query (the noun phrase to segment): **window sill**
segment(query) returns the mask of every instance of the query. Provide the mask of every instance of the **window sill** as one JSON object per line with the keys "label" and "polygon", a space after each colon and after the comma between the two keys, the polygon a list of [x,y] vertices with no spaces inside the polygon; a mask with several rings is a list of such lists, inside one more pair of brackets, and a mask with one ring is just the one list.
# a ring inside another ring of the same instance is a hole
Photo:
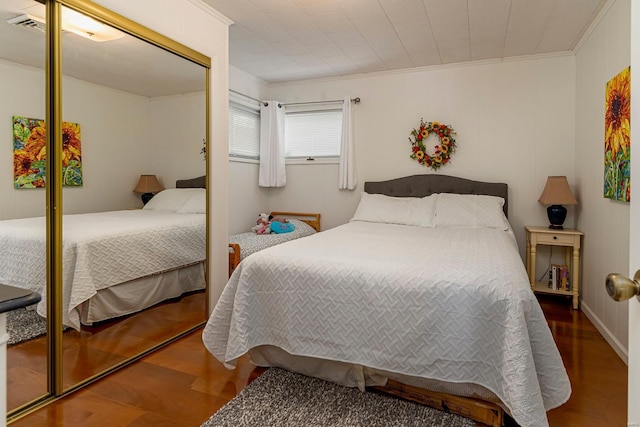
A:
{"label": "window sill", "polygon": [[[285,164],[288,165],[318,165],[335,164],[339,164],[339,158],[317,158],[313,160],[301,159],[286,159]],[[227,158],[231,162],[246,163],[255,164],[259,164],[259,159],[253,159],[237,157],[231,157],[231,156]]]}
{"label": "window sill", "polygon": [[231,162],[246,163],[259,164],[259,160],[257,159],[246,158],[229,156],[228,159]]}
{"label": "window sill", "polygon": [[301,158],[297,159],[286,159],[286,165],[301,165],[334,164],[339,164],[339,158],[316,158],[313,160],[309,160]]}

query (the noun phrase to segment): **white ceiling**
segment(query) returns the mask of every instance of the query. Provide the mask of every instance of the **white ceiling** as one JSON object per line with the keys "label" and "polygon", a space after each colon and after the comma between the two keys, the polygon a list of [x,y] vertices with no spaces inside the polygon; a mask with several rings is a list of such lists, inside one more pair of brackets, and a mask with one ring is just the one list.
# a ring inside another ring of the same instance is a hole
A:
{"label": "white ceiling", "polygon": [[[67,76],[147,97],[154,97],[205,91],[206,86],[205,68],[127,34],[120,39],[102,42],[91,41],[70,32],[62,31],[62,72]],[[7,24],[6,20],[26,13],[41,18],[45,17],[45,6],[33,0],[0,0],[0,59],[37,68],[45,68],[45,40],[44,33],[38,30]],[[64,20],[62,24],[64,30],[65,24]]]}
{"label": "white ceiling", "polygon": [[607,0],[202,0],[235,22],[230,29],[230,64],[268,82],[275,82],[401,69],[451,63],[571,51]]}
{"label": "white ceiling", "polygon": [[[469,61],[571,51],[607,0],[201,0],[235,21],[230,30],[230,63],[268,82],[276,82],[392,70]],[[115,41],[98,43],[68,33],[63,36],[63,71],[66,75],[150,97],[204,90],[204,72],[201,68],[129,36]],[[6,24],[5,20],[23,13],[44,15],[43,6],[34,0],[0,0],[0,59],[37,67],[44,65],[44,35],[36,31]]]}

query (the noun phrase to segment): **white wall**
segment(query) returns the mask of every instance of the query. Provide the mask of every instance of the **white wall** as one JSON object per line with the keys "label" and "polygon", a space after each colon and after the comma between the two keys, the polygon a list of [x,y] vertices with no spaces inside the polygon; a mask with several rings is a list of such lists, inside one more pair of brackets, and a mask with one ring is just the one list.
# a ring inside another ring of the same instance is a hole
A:
{"label": "white wall", "polygon": [[[75,213],[122,209],[140,205],[140,200],[132,191],[142,168],[146,169],[150,159],[148,155],[149,131],[149,99],[71,78],[65,77],[63,81],[63,120],[80,124],[83,174],[83,187],[64,187],[63,192],[64,213]],[[44,71],[39,69],[4,61],[0,65],[0,91],[9,102],[0,103],[0,135],[4,135],[5,144],[0,144],[0,201],[0,219],[39,216],[45,215],[45,189],[15,189],[13,183],[12,116],[22,116],[45,119],[45,104]],[[87,100],[100,100],[91,104],[91,108],[87,108]]]}
{"label": "white wall", "polygon": [[141,173],[149,168],[151,159],[148,155],[150,119],[148,98],[71,78],[63,78],[63,120],[80,124],[82,149],[83,187],[67,187],[63,189],[63,205],[65,214],[115,210],[141,206],[139,195],[132,192]]}
{"label": "white wall", "polygon": [[[210,157],[208,174],[210,183],[209,198],[210,207],[227,206],[228,200],[228,146],[227,142],[228,86],[229,75],[228,70],[228,25],[232,22],[198,0],[175,0],[171,1],[143,0],[132,1],[112,0],[96,0],[102,5],[210,57],[212,63],[210,77]],[[210,246],[209,269],[210,301],[215,304],[228,279],[228,211],[224,209],[210,209]]]}
{"label": "white wall", "polygon": [[323,164],[314,162],[314,164],[290,164],[286,165],[287,181],[286,187],[270,189],[270,210],[315,213],[321,213],[321,229],[325,230],[346,223],[353,215],[362,190],[352,191],[338,190],[338,164]]}
{"label": "white wall", "polygon": [[165,188],[174,188],[176,179],[188,179],[203,175],[206,171],[206,164],[204,156],[200,154],[206,134],[205,119],[206,98],[204,92],[153,98],[150,101],[150,114],[151,118],[149,151],[146,156],[150,158],[149,170],[139,172],[149,174],[157,174]]}
{"label": "white wall", "polygon": [[[269,84],[263,80],[234,66],[230,65],[229,85],[229,89],[233,90],[249,97],[257,99],[266,100],[269,94]],[[256,102],[245,97],[243,100],[256,106]]]}
{"label": "white wall", "polygon": [[256,223],[259,213],[268,213],[271,211],[269,201],[269,189],[258,187],[258,172],[259,168],[257,162],[246,162],[231,160],[229,163],[229,201],[228,205],[229,217],[229,233],[234,234],[248,232]]}
{"label": "white wall", "polygon": [[45,190],[36,189],[14,190],[13,177],[14,170],[13,159],[12,116],[24,116],[34,118],[45,118],[45,79],[44,70],[19,65],[5,61],[0,61],[0,91],[3,95],[4,102],[0,102],[0,134],[3,142],[0,146],[0,219],[6,219],[41,216],[45,214]]}
{"label": "white wall", "polygon": [[[229,164],[229,234],[234,234],[249,231],[256,221],[258,214],[263,212],[267,213],[271,211],[269,200],[269,189],[257,187],[259,166],[256,161],[242,161],[230,159]],[[268,84],[261,80],[235,67],[230,66],[230,77],[229,88],[251,97],[264,100],[268,98]],[[241,96],[231,93],[231,100],[251,106],[257,106],[257,102]]]}
{"label": "white wall", "polygon": [[606,83],[630,64],[630,0],[618,0],[607,5],[611,8],[601,11],[601,18],[579,46],[576,55],[576,134],[575,157],[577,197],[580,203],[577,213],[577,227],[584,232],[582,283],[582,309],[626,362],[628,341],[628,304],[614,302],[605,291],[604,282],[607,274],[613,272],[626,274],[629,270],[629,204],[603,198],[604,150],[604,100]]}
{"label": "white wall", "polygon": [[[320,211],[324,228],[331,228],[348,220],[356,209],[363,181],[388,179],[407,175],[430,173],[428,169],[409,158],[410,146],[408,139],[411,129],[417,127],[421,119],[449,124],[457,131],[457,150],[450,164],[440,169],[438,173],[480,180],[505,182],[509,184],[510,204],[510,217],[523,257],[525,248],[523,225],[547,223],[545,208],[537,202],[548,175],[567,175],[571,184],[574,176],[574,57],[570,55],[537,57],[501,62],[472,63],[393,73],[385,73],[277,84],[271,87],[271,97],[286,102],[314,101],[359,96],[362,101],[353,108],[359,188],[352,192],[337,190],[338,170],[336,165],[287,166],[288,184],[284,189],[272,190],[271,206]],[[573,212],[571,208],[565,226],[573,226]]]}

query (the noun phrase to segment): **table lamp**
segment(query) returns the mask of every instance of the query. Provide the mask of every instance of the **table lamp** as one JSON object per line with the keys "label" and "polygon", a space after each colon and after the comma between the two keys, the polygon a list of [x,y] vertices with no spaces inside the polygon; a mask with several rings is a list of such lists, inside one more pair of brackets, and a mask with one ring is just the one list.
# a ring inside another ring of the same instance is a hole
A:
{"label": "table lamp", "polygon": [[153,197],[155,193],[161,192],[164,188],[158,181],[156,175],[141,175],[137,184],[133,191],[136,193],[142,193],[141,198],[144,205]]}
{"label": "table lamp", "polygon": [[549,176],[543,191],[539,199],[540,203],[547,206],[547,213],[550,224],[549,229],[563,229],[563,224],[566,217],[567,211],[563,205],[576,205],[577,202],[570,189],[566,176]]}

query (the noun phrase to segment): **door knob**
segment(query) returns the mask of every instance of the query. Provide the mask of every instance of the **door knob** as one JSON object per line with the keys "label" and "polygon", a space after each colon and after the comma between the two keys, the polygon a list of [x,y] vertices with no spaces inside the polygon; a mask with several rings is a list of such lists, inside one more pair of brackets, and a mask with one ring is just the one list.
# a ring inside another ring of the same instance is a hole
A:
{"label": "door knob", "polygon": [[635,274],[633,280],[623,275],[616,273],[609,274],[606,279],[606,289],[611,298],[617,301],[627,300],[635,296],[640,300],[640,269]]}

